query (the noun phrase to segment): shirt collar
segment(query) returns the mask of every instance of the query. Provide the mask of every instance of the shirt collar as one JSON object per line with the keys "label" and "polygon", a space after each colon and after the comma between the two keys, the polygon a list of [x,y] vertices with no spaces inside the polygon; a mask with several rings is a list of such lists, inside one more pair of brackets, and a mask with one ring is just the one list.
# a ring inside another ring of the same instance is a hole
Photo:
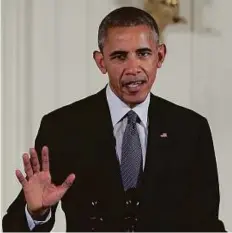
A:
{"label": "shirt collar", "polygon": [[[110,111],[113,127],[132,109],[127,105],[116,95],[114,93],[111,89],[110,85],[108,83],[106,90],[106,95]],[[149,93],[146,98],[145,101],[133,108],[133,109],[139,117],[144,127],[147,127],[148,109],[150,101],[150,93]]]}

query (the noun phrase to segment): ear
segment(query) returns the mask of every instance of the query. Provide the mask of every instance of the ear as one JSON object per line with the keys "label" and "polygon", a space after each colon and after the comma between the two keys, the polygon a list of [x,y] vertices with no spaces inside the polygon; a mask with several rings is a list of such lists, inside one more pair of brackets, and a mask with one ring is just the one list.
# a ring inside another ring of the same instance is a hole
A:
{"label": "ear", "polygon": [[161,68],[165,58],[166,54],[166,45],[164,44],[162,44],[158,46],[158,60],[157,67],[160,68]]}
{"label": "ear", "polygon": [[103,55],[102,53],[98,51],[94,51],[93,53],[93,57],[98,67],[103,74],[106,74],[107,73],[107,69],[106,71],[104,60]]}

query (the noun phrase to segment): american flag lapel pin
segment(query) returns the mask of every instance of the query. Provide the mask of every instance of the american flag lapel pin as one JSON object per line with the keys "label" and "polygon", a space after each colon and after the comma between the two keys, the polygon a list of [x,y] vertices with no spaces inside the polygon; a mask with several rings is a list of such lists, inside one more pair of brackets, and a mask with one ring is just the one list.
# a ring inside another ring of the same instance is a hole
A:
{"label": "american flag lapel pin", "polygon": [[168,134],[167,133],[163,133],[159,136],[162,138],[168,138]]}

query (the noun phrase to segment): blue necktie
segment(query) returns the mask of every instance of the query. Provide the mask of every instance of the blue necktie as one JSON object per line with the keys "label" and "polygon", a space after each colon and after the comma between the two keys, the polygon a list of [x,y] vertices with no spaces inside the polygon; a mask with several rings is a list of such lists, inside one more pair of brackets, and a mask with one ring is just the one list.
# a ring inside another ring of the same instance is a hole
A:
{"label": "blue necktie", "polygon": [[126,128],[123,136],[122,145],[121,169],[121,175],[125,191],[131,188],[136,188],[138,182],[138,178],[141,170],[142,164],[142,151],[141,144],[138,131],[137,128],[136,123],[139,119],[137,114],[132,110],[127,113],[127,119],[128,119]]}

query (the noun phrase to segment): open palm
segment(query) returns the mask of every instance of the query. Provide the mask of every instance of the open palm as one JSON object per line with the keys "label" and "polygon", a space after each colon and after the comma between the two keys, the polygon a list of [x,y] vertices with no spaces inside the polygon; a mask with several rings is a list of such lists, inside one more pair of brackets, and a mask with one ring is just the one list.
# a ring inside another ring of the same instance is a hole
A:
{"label": "open palm", "polygon": [[16,170],[16,175],[19,181],[22,185],[28,210],[33,215],[43,215],[47,209],[56,204],[63,196],[72,184],[75,179],[75,174],[70,174],[62,184],[56,187],[51,181],[51,177],[49,167],[49,154],[48,149],[45,145],[42,149],[41,157],[42,161],[42,169],[40,169],[40,165],[36,151],[33,149],[30,150],[30,158],[28,154],[23,154],[23,160],[24,168],[27,178],[24,177],[20,170]]}

